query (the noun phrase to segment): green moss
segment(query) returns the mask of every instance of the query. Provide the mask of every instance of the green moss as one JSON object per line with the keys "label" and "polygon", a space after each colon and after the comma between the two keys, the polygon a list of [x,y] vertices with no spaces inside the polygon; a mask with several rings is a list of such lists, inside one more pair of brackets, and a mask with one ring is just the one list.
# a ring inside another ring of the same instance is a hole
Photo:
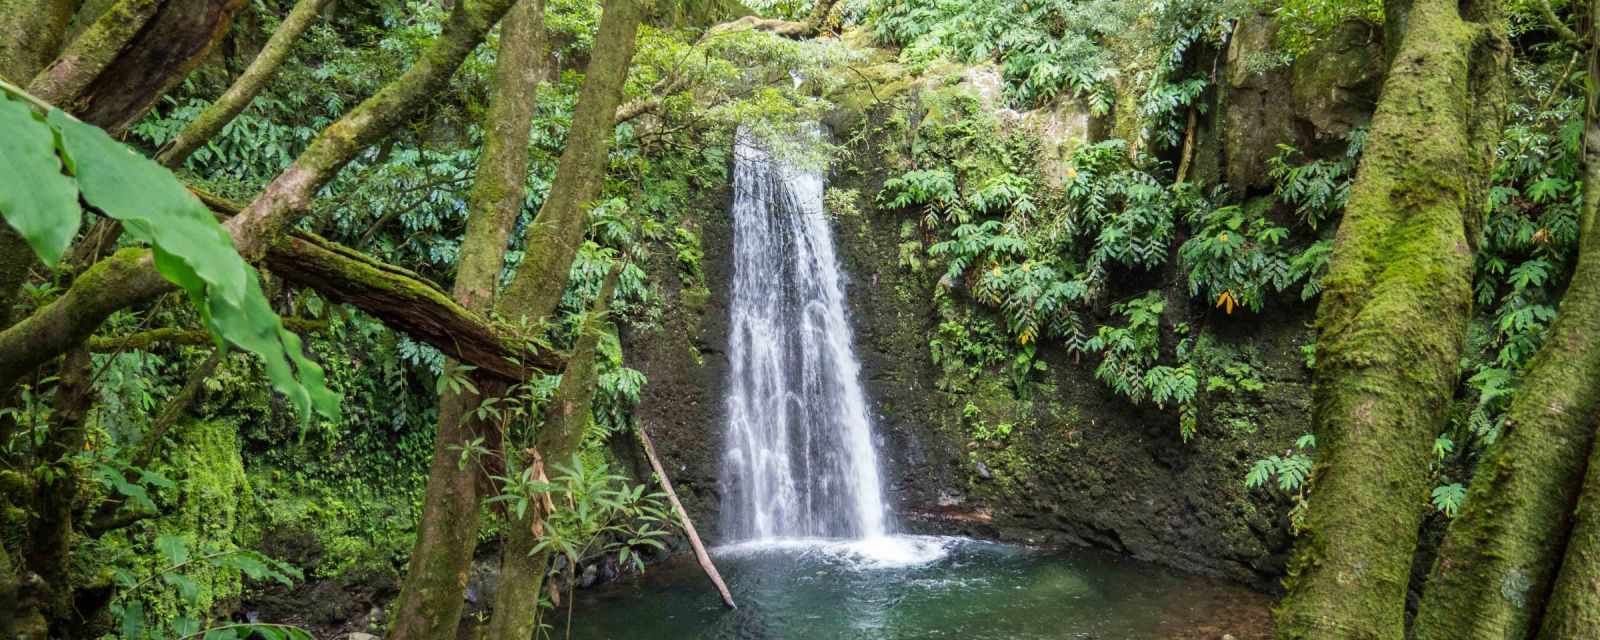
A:
{"label": "green moss", "polygon": [[[71,578],[74,585],[86,586],[151,582],[130,596],[143,602],[149,619],[168,621],[184,618],[205,621],[232,609],[245,586],[238,570],[195,560],[173,570],[157,547],[158,538],[181,539],[190,559],[242,549],[243,522],[254,498],[244,471],[235,427],[225,422],[187,422],[172,429],[162,460],[153,467],[176,485],[154,495],[164,515],[77,546],[72,561]],[[170,572],[192,581],[196,589],[192,598],[185,598],[176,588],[157,579],[161,574]]]}

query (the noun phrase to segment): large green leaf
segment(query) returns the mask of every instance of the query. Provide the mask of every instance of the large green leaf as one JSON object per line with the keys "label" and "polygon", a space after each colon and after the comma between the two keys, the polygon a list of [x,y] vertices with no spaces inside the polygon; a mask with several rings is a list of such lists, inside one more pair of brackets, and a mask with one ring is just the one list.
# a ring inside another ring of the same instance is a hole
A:
{"label": "large green leaf", "polygon": [[121,223],[132,238],[152,245],[158,253],[156,263],[163,275],[192,293],[198,290],[236,305],[245,295],[250,274],[228,235],[211,212],[166,169],[115,140],[96,127],[77,120],[58,110],[51,110],[47,119],[61,134],[62,146],[75,166],[78,182],[85,201]]}
{"label": "large green leaf", "polygon": [[153,246],[155,266],[164,277],[180,286],[200,311],[214,337],[261,356],[271,384],[293,402],[303,423],[309,420],[312,409],[331,419],[338,418],[340,398],[326,387],[323,370],[304,355],[300,339],[285,329],[261,290],[258,274],[238,253],[226,231],[209,210],[166,169],[110,138],[104,131],[52,109],[46,119],[59,135],[61,150],[74,171],[84,200],[111,218],[121,221],[129,238]]}
{"label": "large green leaf", "polygon": [[27,105],[0,96],[0,129],[6,132],[0,136],[0,214],[28,243],[41,260],[51,267],[58,262],[78,231],[82,216],[77,198],[78,192],[73,180],[62,173],[56,150],[54,135],[48,125],[36,118]]}

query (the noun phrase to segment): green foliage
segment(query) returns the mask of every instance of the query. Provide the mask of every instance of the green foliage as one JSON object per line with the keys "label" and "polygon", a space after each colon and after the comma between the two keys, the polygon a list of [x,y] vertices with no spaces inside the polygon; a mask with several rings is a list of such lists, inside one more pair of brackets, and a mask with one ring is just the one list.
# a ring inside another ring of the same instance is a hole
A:
{"label": "green foliage", "polygon": [[[1157,148],[1178,148],[1188,129],[1188,113],[1204,114],[1210,108],[1203,98],[1215,82],[1216,53],[1225,47],[1235,22],[1248,8],[1246,0],[1156,0],[1145,5],[1140,28],[1131,38],[1133,47],[1151,60],[1142,60],[1135,76],[1143,91],[1139,98],[1139,120],[1142,136]],[[1203,63],[1199,54],[1208,48],[1212,57],[1209,65]]]}
{"label": "green foliage", "polygon": [[1439,486],[1432,490],[1430,496],[1432,505],[1439,511],[1450,518],[1455,518],[1467,494],[1467,489],[1462,483],[1451,483]]}
{"label": "green foliage", "polygon": [[1245,486],[1250,489],[1273,485],[1279,493],[1290,497],[1294,504],[1289,514],[1292,529],[1297,532],[1301,529],[1309,506],[1307,495],[1307,484],[1313,465],[1312,452],[1316,445],[1315,436],[1308,433],[1299,437],[1293,447],[1280,455],[1274,455],[1255,461],[1245,479]]}
{"label": "green foliage", "polygon": [[[65,169],[85,202],[110,218],[121,222],[130,238],[153,246],[156,266],[162,275],[185,290],[216,338],[261,356],[272,384],[294,403],[302,419],[308,421],[312,410],[336,420],[340,399],[326,388],[321,367],[302,355],[300,338],[284,329],[261,290],[258,275],[234,250],[231,239],[212,214],[165,169],[113,140],[102,131],[52,109],[43,121],[8,97],[0,121],[7,129],[20,132],[23,140],[55,139],[54,152],[47,154],[35,144],[30,159],[42,163],[38,170]],[[24,213],[19,231],[34,235],[30,240],[45,261],[54,263],[66,245],[58,240],[74,236],[83,218],[75,197],[33,202],[33,207],[54,203],[55,210],[24,208],[3,211],[8,217]],[[66,175],[45,183],[58,192]],[[12,190],[33,188],[14,185]]]}
{"label": "green foliage", "polygon": [[1276,182],[1275,195],[1280,202],[1294,207],[1304,224],[1314,230],[1324,221],[1342,212],[1347,202],[1356,167],[1366,139],[1366,129],[1357,128],[1346,134],[1346,152],[1335,159],[1304,159],[1301,151],[1289,145],[1279,145],[1280,153],[1268,160],[1269,176]]}
{"label": "green foliage", "polygon": [[200,605],[204,587],[193,575],[207,571],[234,571],[253,580],[273,580],[290,587],[302,575],[296,568],[249,550],[206,548],[191,549],[184,537],[165,535],[155,539],[154,545],[159,554],[160,563],[151,575],[141,580],[124,571],[118,571],[114,577],[120,588],[109,608],[113,618],[118,620],[119,640],[157,640],[199,638],[210,640],[261,638],[268,640],[311,640],[314,636],[302,629],[286,625],[247,623],[207,626],[204,620],[186,615],[170,617],[146,609],[145,601],[139,598],[156,589],[169,590],[190,607]]}
{"label": "green foliage", "polygon": [[1320,290],[1320,278],[1326,270],[1332,243],[1326,240],[1315,242],[1298,253],[1290,243],[1290,230],[1272,222],[1263,208],[1233,205],[1207,211],[1194,211],[1189,219],[1196,231],[1180,248],[1179,253],[1187,269],[1190,294],[1211,300],[1231,313],[1234,306],[1243,306],[1259,313],[1270,296],[1300,287],[1300,299],[1309,300]]}
{"label": "green foliage", "polygon": [[965,2],[957,0],[912,0],[874,3],[866,20],[879,41],[901,48],[900,61],[917,72],[942,59],[967,63],[997,61],[1007,82],[1005,89],[1008,100],[1014,106],[1033,107],[1060,96],[1085,98],[1098,114],[1109,110],[1111,98],[1110,82],[1116,71],[1101,43],[1106,36],[1120,33],[1130,25],[1136,10],[1135,4],[1108,0],[1041,0],[1034,2]]}
{"label": "green foliage", "polygon": [[1381,26],[1384,18],[1382,0],[1281,0],[1273,10],[1279,24],[1277,44],[1291,59],[1307,52],[1315,43],[1329,35],[1342,22],[1355,19],[1365,20]]}
{"label": "green foliage", "polygon": [[1475,284],[1477,320],[1471,329],[1466,384],[1471,397],[1463,411],[1457,413],[1444,435],[1456,445],[1445,465],[1471,460],[1499,437],[1510,401],[1520,387],[1522,373],[1539,348],[1577,259],[1578,218],[1582,197],[1581,178],[1582,100],[1555,66],[1538,67],[1520,57],[1513,68],[1514,87],[1524,98],[1510,104],[1510,117],[1501,138],[1489,198],[1489,212],[1477,258]]}
{"label": "green foliage", "polygon": [[0,141],[0,175],[5,177],[0,186],[0,211],[47,266],[53,266],[59,261],[76,234],[81,220],[77,212],[77,187],[69,176],[63,175],[53,132],[47,127],[25,125],[36,120],[28,107],[17,101],[0,98],[0,119],[11,133]]}

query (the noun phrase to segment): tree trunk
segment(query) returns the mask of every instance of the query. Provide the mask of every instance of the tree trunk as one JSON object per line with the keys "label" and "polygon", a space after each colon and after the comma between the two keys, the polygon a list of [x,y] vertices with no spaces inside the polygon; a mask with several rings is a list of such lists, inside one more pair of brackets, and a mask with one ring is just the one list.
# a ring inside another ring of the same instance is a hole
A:
{"label": "tree trunk", "polygon": [[65,51],[30,83],[29,92],[116,135],[144,116],[157,101],[201,63],[230,27],[233,16],[244,4],[244,0],[121,0],[74,40]]}
{"label": "tree trunk", "polygon": [[[544,45],[543,0],[521,0],[506,16],[502,29],[495,81],[495,92],[487,117],[487,137],[469,202],[469,218],[452,295],[467,310],[483,313],[492,308],[512,226],[523,205],[527,165],[527,149],[538,84],[543,76]],[[437,437],[416,542],[390,635],[393,640],[453,639],[460,621],[466,580],[476,542],[484,483],[477,467],[461,465],[462,448],[494,428],[471,414],[480,401],[460,393],[447,392],[441,397]],[[505,386],[478,375],[476,381],[482,398],[503,394]]]}
{"label": "tree trunk", "polygon": [[93,395],[91,355],[86,348],[77,348],[63,358],[61,377],[55,397],[50,429],[37,455],[38,463],[52,470],[47,479],[36,480],[32,517],[27,527],[29,542],[27,557],[28,569],[42,578],[45,591],[46,616],[54,622],[73,614],[68,569],[74,530],[74,511],[80,479],[75,466],[68,458],[83,449],[86,439],[86,421]]}
{"label": "tree trunk", "polygon": [[[602,324],[621,269],[620,262],[607,276],[590,316],[585,322],[556,392],[545,407],[533,454],[529,463],[535,476],[544,476],[543,462],[564,463],[577,451],[591,416],[592,402],[597,382],[595,356]],[[550,562],[548,552],[534,553],[534,548],[541,538],[549,506],[541,501],[532,501],[522,520],[508,523],[508,534],[503,542],[500,577],[497,584],[493,614],[484,640],[525,640],[532,637],[538,612],[538,595]]]}
{"label": "tree trunk", "polygon": [[[1524,639],[1533,633],[1561,561],[1561,544],[1571,527],[1570,516],[1583,485],[1585,467],[1594,439],[1594,416],[1600,405],[1600,236],[1595,233],[1596,212],[1600,207],[1600,120],[1596,119],[1597,91],[1591,82],[1584,151],[1585,189],[1581,220],[1581,243],[1578,264],[1555,319],[1507,415],[1506,432],[1478,467],[1463,509],[1445,537],[1418,614],[1415,636],[1419,639]],[[1600,47],[1590,51],[1590,78],[1600,78]]]}
{"label": "tree trunk", "polygon": [[674,490],[667,473],[657,455],[653,443],[642,424],[637,430],[638,438],[645,452],[647,459],[671,505],[679,517],[685,533],[701,568],[718,592],[728,609],[736,609],[737,605],[706,550],[689,515]]}
{"label": "tree trunk", "polygon": [[1554,584],[1554,590],[1544,611],[1542,623],[1538,636],[1539,640],[1582,640],[1592,638],[1600,627],[1600,448],[1595,448],[1590,457],[1586,476],[1576,513],[1576,522],[1566,542],[1566,552]]}
{"label": "tree trunk", "polygon": [[0,0],[0,42],[6,42],[6,47],[0,47],[0,77],[18,86],[26,85],[36,74],[56,57],[63,43],[69,24],[80,8],[81,0]]}
{"label": "tree trunk", "polygon": [[1403,638],[1406,592],[1428,489],[1426,474],[1430,443],[1442,425],[1445,409],[1455,386],[1472,299],[1473,251],[1505,100],[1504,65],[1508,51],[1493,4],[1458,6],[1457,0],[1415,0],[1407,16],[1404,37],[1384,86],[1346,212],[1340,225],[1318,317],[1318,365],[1315,371],[1314,425],[1319,444],[1309,513],[1286,584],[1289,591],[1278,612],[1280,638]]}
{"label": "tree trunk", "polygon": [[560,162],[549,192],[535,220],[526,233],[526,255],[498,306],[503,316],[513,320],[524,318],[533,322],[549,317],[556,309],[568,281],[570,266],[585,235],[588,214],[603,185],[617,110],[622,101],[625,81],[635,49],[635,36],[644,12],[640,0],[607,0],[595,39],[594,55],[589,64]]}
{"label": "tree trunk", "polygon": [[296,41],[314,22],[330,0],[299,0],[289,14],[273,33],[266,44],[246,69],[219,98],[184,128],[157,156],[157,161],[168,168],[180,167],[191,154],[241,113],[261,91],[288,55]]}
{"label": "tree trunk", "polygon": [[[325,129],[310,146],[249,205],[224,225],[244,258],[256,263],[289,225],[305,214],[315,193],[362,150],[399,128],[416,108],[435,95],[508,8],[513,0],[466,0],[457,6],[440,34],[416,63],[398,78]],[[0,333],[0,389],[9,389],[18,377],[85,340],[112,313],[174,288],[156,272],[149,250],[125,249],[92,266],[59,298]]]}

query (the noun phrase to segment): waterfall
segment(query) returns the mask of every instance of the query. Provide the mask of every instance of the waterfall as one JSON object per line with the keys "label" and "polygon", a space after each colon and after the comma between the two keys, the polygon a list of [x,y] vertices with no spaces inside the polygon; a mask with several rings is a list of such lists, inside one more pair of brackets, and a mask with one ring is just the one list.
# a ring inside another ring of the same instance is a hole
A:
{"label": "waterfall", "polygon": [[768,540],[784,538],[876,538],[885,535],[888,525],[870,419],[845,308],[841,273],[823,206],[824,179],[820,172],[785,165],[744,134],[736,144],[733,207],[735,259],[729,338],[730,377],[728,381],[726,446],[722,474],[725,532],[735,540]]}

